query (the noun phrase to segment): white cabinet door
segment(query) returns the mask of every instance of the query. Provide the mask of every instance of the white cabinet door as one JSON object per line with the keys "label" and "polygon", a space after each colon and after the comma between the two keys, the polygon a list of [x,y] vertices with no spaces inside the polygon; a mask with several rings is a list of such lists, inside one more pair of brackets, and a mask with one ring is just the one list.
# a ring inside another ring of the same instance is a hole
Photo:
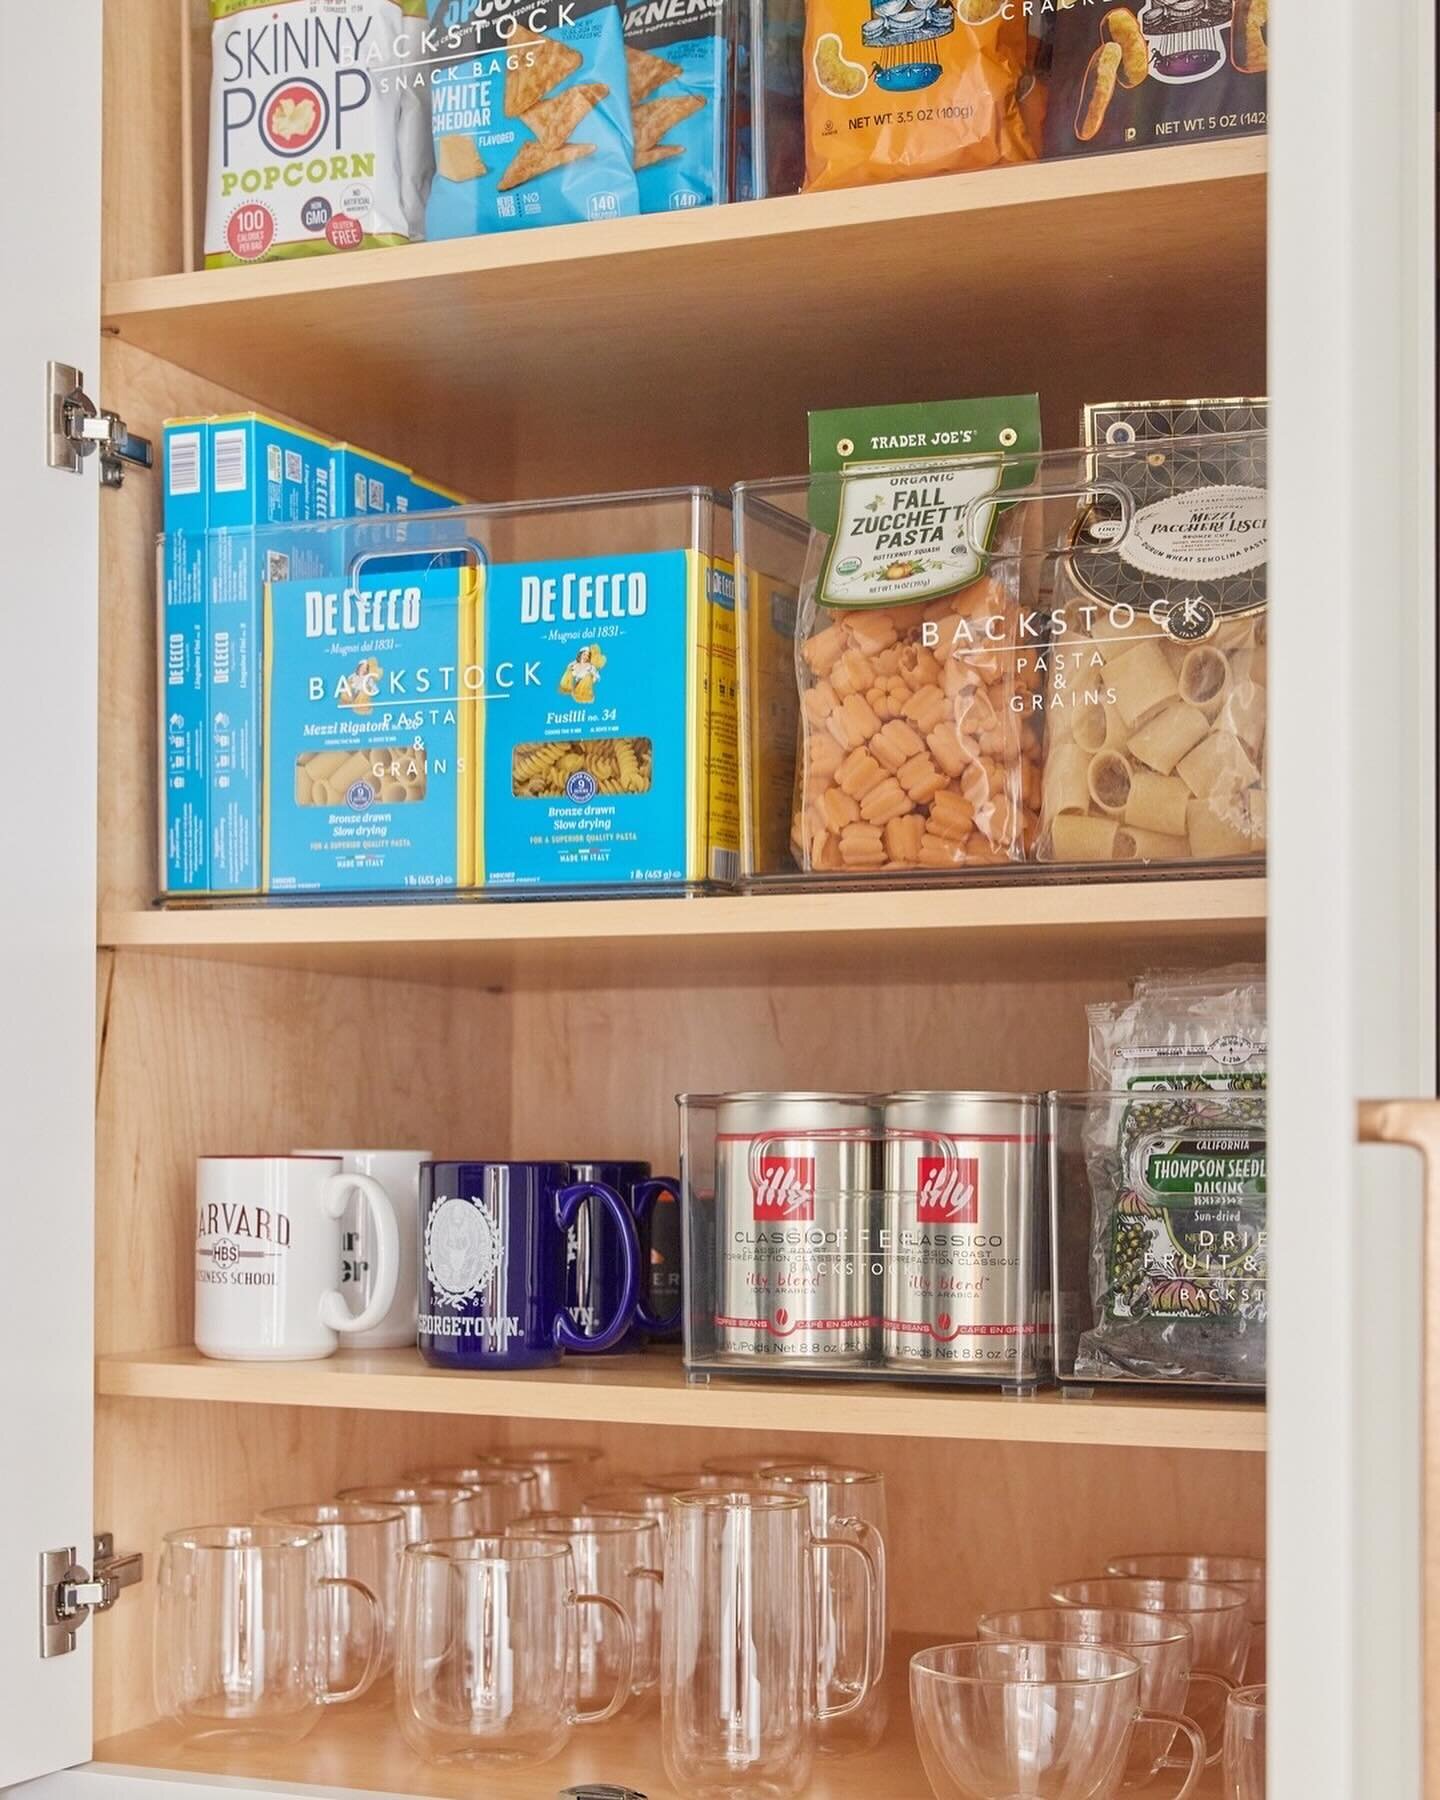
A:
{"label": "white cabinet door", "polygon": [[3,1297],[0,1301],[0,1786],[86,1758],[91,1746],[90,1623],[73,1655],[40,1659],[39,1560],[42,1550],[75,1546],[88,1570],[92,1530],[93,1331],[92,1327],[98,472],[94,454],[82,476],[44,466],[46,359],[80,367],[94,397],[99,379],[101,0],[70,0],[44,9],[43,25],[16,52],[0,109],[0,169],[5,170],[0,222],[0,510],[7,568],[0,608],[0,692],[10,757],[0,864],[0,1163],[3,1173]]}
{"label": "white cabinet door", "polygon": [[1435,25],[1433,0],[1278,0],[1272,5],[1271,282],[1273,578],[1271,723],[1272,1291],[1270,1376],[1271,1800],[1413,1800],[1420,1794],[1419,1299],[1418,1166],[1402,1151],[1354,1148],[1357,1098],[1435,1095],[1435,289],[1434,285]]}

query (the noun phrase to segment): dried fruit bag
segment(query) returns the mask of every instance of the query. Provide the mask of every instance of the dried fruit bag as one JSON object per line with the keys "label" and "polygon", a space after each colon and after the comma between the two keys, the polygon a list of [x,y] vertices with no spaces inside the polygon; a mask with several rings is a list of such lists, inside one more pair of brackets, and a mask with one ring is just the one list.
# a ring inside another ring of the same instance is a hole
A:
{"label": "dried fruit bag", "polygon": [[1089,1007],[1091,1080],[1099,1090],[1086,1116],[1085,1151],[1092,1201],[1090,1272],[1095,1325],[1078,1340],[1076,1375],[1258,1385],[1265,1380],[1267,1299],[1266,1073],[1268,1049],[1264,978],[1257,968],[1142,979],[1130,1004]]}
{"label": "dried fruit bag", "polygon": [[805,68],[806,187],[814,191],[1028,161],[1038,153],[1017,99],[1026,70],[1028,30],[1021,8],[1002,0],[809,0],[806,19]]}

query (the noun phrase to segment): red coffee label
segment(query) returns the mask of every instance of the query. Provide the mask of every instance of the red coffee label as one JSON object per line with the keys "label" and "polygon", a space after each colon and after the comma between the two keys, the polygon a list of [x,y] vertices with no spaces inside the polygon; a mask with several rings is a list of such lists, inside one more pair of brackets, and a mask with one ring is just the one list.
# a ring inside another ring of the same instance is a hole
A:
{"label": "red coffee label", "polygon": [[754,1219],[759,1220],[786,1221],[808,1221],[814,1218],[815,1196],[815,1161],[813,1157],[762,1156],[759,1160],[759,1172],[753,1183]]}
{"label": "red coffee label", "polygon": [[917,1190],[917,1221],[927,1223],[966,1224],[978,1222],[979,1161],[974,1157],[957,1158],[922,1157],[918,1161]]}

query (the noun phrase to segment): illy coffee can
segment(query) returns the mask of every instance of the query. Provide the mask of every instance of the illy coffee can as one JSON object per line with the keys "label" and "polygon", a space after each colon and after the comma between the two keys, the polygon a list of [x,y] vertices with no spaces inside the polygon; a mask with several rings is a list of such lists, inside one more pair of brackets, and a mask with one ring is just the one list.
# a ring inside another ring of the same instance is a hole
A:
{"label": "illy coffee can", "polygon": [[988,1375],[1000,1381],[1034,1378],[1045,1321],[1034,1281],[1037,1230],[1032,1193],[1039,1103],[1034,1096],[981,1092],[891,1094],[884,1102],[884,1183],[882,1356],[886,1366],[918,1373]]}
{"label": "illy coffee can", "polygon": [[771,1361],[839,1368],[873,1361],[878,1309],[878,1140],[882,1112],[871,1097],[822,1093],[748,1093],[723,1096],[717,1108],[715,1201],[717,1267],[715,1327],[716,1354],[725,1362]]}

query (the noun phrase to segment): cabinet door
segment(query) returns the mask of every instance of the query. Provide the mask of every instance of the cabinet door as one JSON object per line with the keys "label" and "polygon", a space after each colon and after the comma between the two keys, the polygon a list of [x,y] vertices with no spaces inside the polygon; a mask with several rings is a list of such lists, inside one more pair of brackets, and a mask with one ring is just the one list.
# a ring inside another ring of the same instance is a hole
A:
{"label": "cabinet door", "polygon": [[92,1535],[95,879],[98,458],[77,475],[45,467],[46,359],[83,369],[92,398],[99,385],[101,0],[72,0],[45,10],[43,29],[20,48],[0,108],[0,169],[6,170],[2,244],[5,328],[0,342],[0,487],[7,571],[0,614],[0,683],[9,765],[0,866],[0,1144],[3,1148],[4,1275],[0,1322],[0,1786],[85,1758],[90,1752],[90,1637],[96,1626],[85,1624],[75,1653],[45,1661],[40,1657],[40,1552],[74,1546],[88,1570]]}
{"label": "cabinet door", "polygon": [[[1286,1800],[1412,1800],[1421,1792],[1419,1310],[1418,1168],[1401,1151],[1354,1148],[1357,1098],[1435,1095],[1435,20],[1432,0],[1396,0],[1357,9],[1351,0],[1282,0],[1272,7],[1271,286],[1273,578],[1271,723],[1272,1289],[1270,1386],[1271,1794]],[[1440,1797],[1440,1768],[1431,1768],[1429,1794]]]}

